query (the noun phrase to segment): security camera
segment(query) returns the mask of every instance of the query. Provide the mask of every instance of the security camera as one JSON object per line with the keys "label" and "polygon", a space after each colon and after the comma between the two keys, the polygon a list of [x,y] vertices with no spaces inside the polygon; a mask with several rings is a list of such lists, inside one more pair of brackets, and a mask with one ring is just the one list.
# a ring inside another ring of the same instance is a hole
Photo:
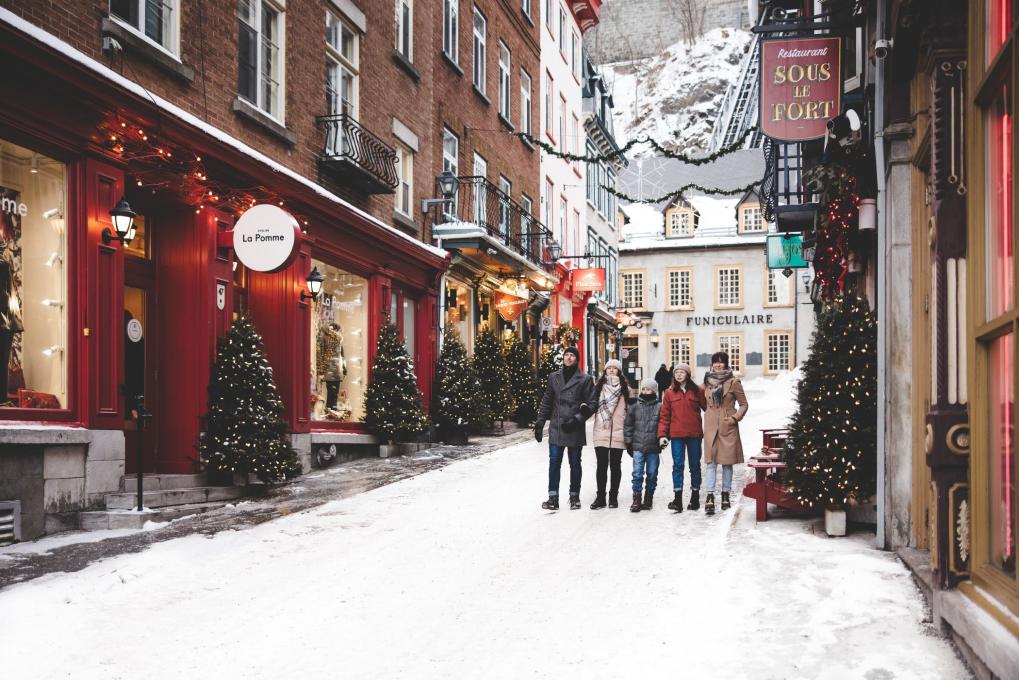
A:
{"label": "security camera", "polygon": [[883,59],[887,58],[892,49],[894,41],[891,39],[879,39],[875,41],[874,48],[874,55],[876,59]]}

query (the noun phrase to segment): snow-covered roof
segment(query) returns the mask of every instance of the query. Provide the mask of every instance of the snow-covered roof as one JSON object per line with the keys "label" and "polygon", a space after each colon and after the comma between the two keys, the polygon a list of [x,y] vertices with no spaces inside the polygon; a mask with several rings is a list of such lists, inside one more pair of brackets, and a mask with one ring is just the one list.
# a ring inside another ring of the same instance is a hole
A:
{"label": "snow-covered roof", "polygon": [[153,101],[157,107],[206,134],[232,147],[243,154],[312,190],[319,195],[373,223],[377,226],[422,249],[440,257],[445,257],[447,253],[443,250],[418,240],[409,234],[389,225],[334,194],[315,182],[279,163],[222,130],[200,119],[93,59],[50,33],[21,18],[9,10],[0,7],[0,20],[17,30],[46,45],[55,51],[97,73],[104,78],[139,96]]}

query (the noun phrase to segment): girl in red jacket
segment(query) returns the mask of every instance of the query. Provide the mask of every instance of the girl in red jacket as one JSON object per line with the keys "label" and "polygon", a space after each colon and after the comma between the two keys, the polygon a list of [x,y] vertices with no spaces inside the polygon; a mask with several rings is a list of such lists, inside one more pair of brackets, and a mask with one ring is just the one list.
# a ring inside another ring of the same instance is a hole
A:
{"label": "girl in red jacket", "polygon": [[688,510],[699,510],[699,493],[701,482],[701,464],[703,429],[702,413],[707,407],[705,395],[702,389],[692,381],[690,366],[679,363],[674,369],[672,386],[663,394],[658,429],[662,448],[670,439],[673,464],[672,473],[675,498],[667,507],[678,512],[683,512],[684,465],[687,454],[689,459],[692,492]]}

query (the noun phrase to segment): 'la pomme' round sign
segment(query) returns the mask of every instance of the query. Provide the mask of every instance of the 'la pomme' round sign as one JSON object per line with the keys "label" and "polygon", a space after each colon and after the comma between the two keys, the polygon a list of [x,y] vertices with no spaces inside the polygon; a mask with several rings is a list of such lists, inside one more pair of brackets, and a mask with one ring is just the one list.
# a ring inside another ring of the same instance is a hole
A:
{"label": "'la pomme' round sign", "polygon": [[233,244],[235,256],[248,269],[260,272],[275,272],[284,269],[291,264],[296,256],[301,234],[298,222],[293,216],[278,206],[267,204],[259,204],[249,209],[239,218],[233,229]]}

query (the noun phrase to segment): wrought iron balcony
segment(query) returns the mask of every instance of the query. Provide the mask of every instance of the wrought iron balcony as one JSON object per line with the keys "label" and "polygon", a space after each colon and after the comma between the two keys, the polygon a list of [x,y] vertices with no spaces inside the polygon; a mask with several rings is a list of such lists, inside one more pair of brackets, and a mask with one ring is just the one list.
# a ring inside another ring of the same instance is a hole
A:
{"label": "wrought iron balcony", "polygon": [[520,205],[484,177],[457,177],[458,189],[455,205],[442,208],[435,221],[449,223],[458,222],[476,225],[491,238],[497,240],[513,252],[524,257],[539,268],[551,270],[552,266],[545,262],[552,260],[547,255],[548,247],[555,242],[551,231]]}
{"label": "wrought iron balcony", "polygon": [[347,113],[318,117],[317,122],[326,134],[320,161],[321,169],[331,174],[333,178],[347,184],[360,191],[368,194],[393,193],[398,185],[397,156],[395,150],[365,128]]}

